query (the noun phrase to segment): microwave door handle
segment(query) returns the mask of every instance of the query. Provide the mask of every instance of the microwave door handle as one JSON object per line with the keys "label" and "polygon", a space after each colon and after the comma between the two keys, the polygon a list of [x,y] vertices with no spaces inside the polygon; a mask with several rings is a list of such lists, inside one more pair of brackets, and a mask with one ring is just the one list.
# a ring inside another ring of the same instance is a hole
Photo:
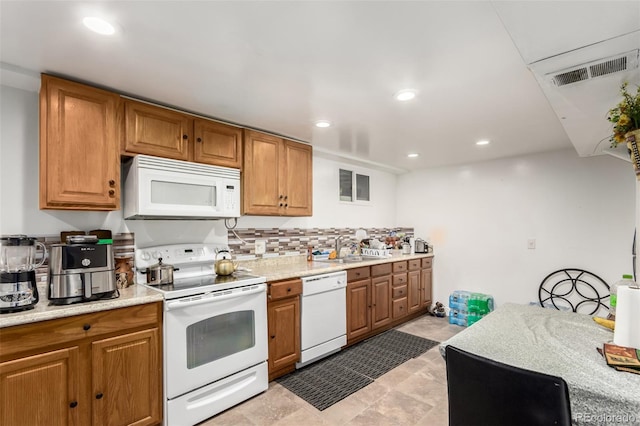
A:
{"label": "microwave door handle", "polygon": [[174,300],[165,302],[165,307],[166,311],[176,310],[208,303],[213,303],[250,295],[264,292],[266,288],[262,285],[258,285],[255,289],[245,290],[234,290],[230,293],[219,296],[215,296],[211,293],[204,295],[200,298],[195,300],[183,299]]}

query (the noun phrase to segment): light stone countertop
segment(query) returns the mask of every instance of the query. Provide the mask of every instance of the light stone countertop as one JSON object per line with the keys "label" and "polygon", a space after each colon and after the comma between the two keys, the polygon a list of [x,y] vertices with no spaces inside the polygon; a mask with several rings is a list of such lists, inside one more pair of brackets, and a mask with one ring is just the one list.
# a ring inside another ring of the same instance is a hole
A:
{"label": "light stone countertop", "polygon": [[[46,296],[46,284],[39,283],[38,288],[40,300],[32,310],[0,315],[0,328],[13,326],[107,310],[155,302],[164,300],[162,294],[158,292],[140,285],[134,285],[125,289],[121,289],[119,298],[60,306],[50,305]],[[361,261],[346,263],[336,263],[317,261],[307,261],[305,255],[289,256],[239,261],[239,265],[250,269],[252,275],[265,276],[268,282],[340,271],[365,266],[429,257],[433,257],[433,253],[403,255],[400,250],[395,250],[390,257],[382,258],[366,258]]]}
{"label": "light stone countertop", "polygon": [[401,250],[393,250],[391,257],[381,258],[373,258],[369,257],[357,262],[341,263],[336,263],[320,261],[307,261],[305,256],[284,256],[273,258],[254,260],[240,261],[239,265],[247,268],[251,270],[250,274],[266,277],[267,281],[275,281],[327,273],[355,268],[392,262],[433,257],[433,253],[428,254],[424,253],[405,255],[401,254]]}
{"label": "light stone countertop", "polygon": [[12,313],[8,313],[0,315],[0,328],[13,326],[90,313],[149,303],[155,302],[164,300],[162,294],[156,291],[152,290],[140,285],[136,285],[123,289],[119,289],[120,295],[118,298],[66,305],[58,306],[50,305],[46,295],[46,286],[39,286],[38,289],[40,299],[33,309],[26,311]]}

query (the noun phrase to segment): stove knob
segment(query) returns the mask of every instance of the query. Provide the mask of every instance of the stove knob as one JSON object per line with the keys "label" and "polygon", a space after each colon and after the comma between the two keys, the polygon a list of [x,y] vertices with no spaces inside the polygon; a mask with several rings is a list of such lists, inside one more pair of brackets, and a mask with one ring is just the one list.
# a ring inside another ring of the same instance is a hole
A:
{"label": "stove knob", "polygon": [[142,260],[147,261],[151,259],[151,255],[148,252],[144,251],[142,253],[141,251],[140,257]]}

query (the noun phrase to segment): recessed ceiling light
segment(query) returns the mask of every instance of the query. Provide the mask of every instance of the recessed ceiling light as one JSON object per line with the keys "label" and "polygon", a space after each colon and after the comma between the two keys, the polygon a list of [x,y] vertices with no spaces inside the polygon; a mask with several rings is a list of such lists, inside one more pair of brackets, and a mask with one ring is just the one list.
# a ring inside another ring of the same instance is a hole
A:
{"label": "recessed ceiling light", "polygon": [[331,125],[332,124],[328,121],[324,120],[319,120],[321,121],[317,121],[315,124],[316,127],[323,128],[330,127]]}
{"label": "recessed ceiling light", "polygon": [[419,154],[417,153],[411,153],[406,156],[410,158],[415,158],[419,156]]}
{"label": "recessed ceiling light", "polygon": [[482,146],[485,145],[487,145],[491,142],[488,140],[481,140],[477,142],[476,141],[476,145]]}
{"label": "recessed ceiling light", "polygon": [[104,35],[111,35],[115,33],[115,29],[113,25],[106,21],[100,18],[94,17],[86,17],[83,19],[83,23],[86,27],[95,32]]}
{"label": "recessed ceiling light", "polygon": [[394,95],[395,99],[401,101],[405,101],[413,99],[416,95],[416,91],[411,89],[406,89],[398,92]]}

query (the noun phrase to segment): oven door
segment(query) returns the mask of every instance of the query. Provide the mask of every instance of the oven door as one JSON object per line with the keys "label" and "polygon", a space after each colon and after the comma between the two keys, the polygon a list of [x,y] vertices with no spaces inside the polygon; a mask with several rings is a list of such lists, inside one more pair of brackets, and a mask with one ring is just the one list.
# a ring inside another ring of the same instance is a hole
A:
{"label": "oven door", "polygon": [[266,283],[216,292],[179,299],[165,301],[165,332],[164,353],[166,381],[166,398],[170,399],[265,361],[268,356],[266,298]]}

